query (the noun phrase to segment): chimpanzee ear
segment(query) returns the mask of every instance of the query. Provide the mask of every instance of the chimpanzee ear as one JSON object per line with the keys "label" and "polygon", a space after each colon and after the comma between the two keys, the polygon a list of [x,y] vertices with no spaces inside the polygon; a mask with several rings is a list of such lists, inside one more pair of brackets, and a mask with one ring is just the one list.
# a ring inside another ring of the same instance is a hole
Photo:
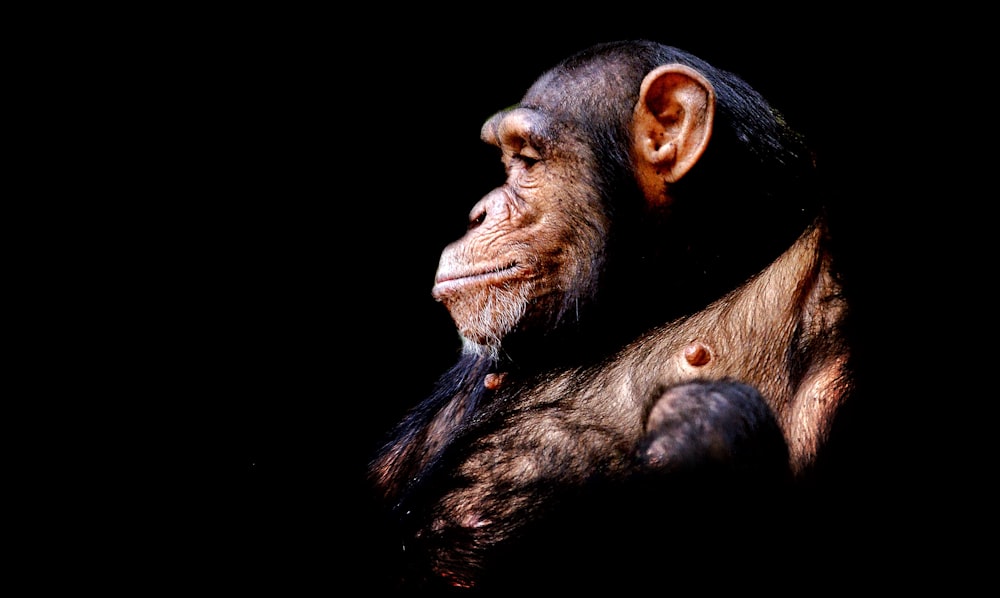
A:
{"label": "chimpanzee ear", "polygon": [[715,94],[711,83],[702,75],[693,69],[682,64],[669,64],[658,67],[647,74],[641,85],[639,98],[634,112],[633,131],[633,147],[638,163],[640,183],[651,199],[664,193],[664,183],[673,183],[685,175],[701,156],[708,143],[713,125]]}

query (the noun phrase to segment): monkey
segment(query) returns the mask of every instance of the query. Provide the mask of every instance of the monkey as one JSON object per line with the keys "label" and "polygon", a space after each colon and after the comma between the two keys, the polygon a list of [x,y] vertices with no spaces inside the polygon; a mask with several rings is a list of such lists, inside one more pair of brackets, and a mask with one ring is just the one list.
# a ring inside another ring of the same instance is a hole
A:
{"label": "monkey", "polygon": [[[813,154],[804,138],[748,82],[679,48],[648,40],[600,43],[569,56],[539,76],[516,105],[496,113],[482,125],[481,139],[499,150],[506,178],[472,207],[465,235],[443,248],[431,293],[449,312],[462,342],[458,361],[441,375],[431,394],[407,413],[369,464],[370,483],[394,525],[399,550],[401,587],[483,589],[546,576],[547,554],[565,554],[575,573],[602,570],[615,581],[612,546],[629,545],[617,535],[638,517],[683,521],[681,503],[711,517],[731,496],[756,497],[757,506],[778,500],[772,491],[808,478],[829,439],[833,421],[854,390],[846,328],[849,312]],[[616,536],[616,541],[578,544],[599,528]]]}

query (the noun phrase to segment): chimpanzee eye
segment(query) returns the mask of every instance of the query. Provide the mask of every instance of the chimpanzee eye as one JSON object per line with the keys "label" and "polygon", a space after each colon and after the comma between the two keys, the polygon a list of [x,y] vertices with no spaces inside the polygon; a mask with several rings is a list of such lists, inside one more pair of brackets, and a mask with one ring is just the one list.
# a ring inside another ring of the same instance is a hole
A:
{"label": "chimpanzee eye", "polygon": [[529,144],[525,144],[520,151],[516,153],[514,157],[522,162],[528,169],[541,160],[541,155],[534,147]]}
{"label": "chimpanzee eye", "polygon": [[536,158],[523,154],[516,154],[515,159],[519,160],[528,168],[530,168],[536,164],[539,160]]}

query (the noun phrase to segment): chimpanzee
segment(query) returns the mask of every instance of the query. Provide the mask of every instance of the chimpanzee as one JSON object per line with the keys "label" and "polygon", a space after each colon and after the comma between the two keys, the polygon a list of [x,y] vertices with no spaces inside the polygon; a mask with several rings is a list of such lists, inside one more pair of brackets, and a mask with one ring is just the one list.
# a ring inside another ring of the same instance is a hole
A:
{"label": "chimpanzee", "polygon": [[729,573],[748,574],[734,562],[760,563],[759,553],[778,543],[790,554],[797,550],[774,514],[789,511],[796,481],[806,479],[826,446],[833,421],[853,391],[850,344],[843,331],[848,314],[813,154],[802,136],[746,81],[680,49],[647,40],[601,43],[570,56],[540,76],[518,104],[487,119],[480,136],[500,151],[507,177],[471,209],[467,234],[444,249],[431,293],[448,309],[463,340],[462,356],[440,378],[432,394],[411,410],[371,462],[370,478],[397,536],[399,588],[490,589],[636,587],[634,580],[687,575],[695,563],[726,561]]}

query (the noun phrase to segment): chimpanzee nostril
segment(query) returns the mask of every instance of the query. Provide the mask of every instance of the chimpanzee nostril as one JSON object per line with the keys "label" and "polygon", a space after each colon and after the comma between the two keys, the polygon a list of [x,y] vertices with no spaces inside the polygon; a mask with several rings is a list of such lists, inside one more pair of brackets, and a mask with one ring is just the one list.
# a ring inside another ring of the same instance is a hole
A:
{"label": "chimpanzee nostril", "polygon": [[470,220],[469,227],[470,230],[476,228],[482,224],[485,220],[487,214],[485,209]]}

